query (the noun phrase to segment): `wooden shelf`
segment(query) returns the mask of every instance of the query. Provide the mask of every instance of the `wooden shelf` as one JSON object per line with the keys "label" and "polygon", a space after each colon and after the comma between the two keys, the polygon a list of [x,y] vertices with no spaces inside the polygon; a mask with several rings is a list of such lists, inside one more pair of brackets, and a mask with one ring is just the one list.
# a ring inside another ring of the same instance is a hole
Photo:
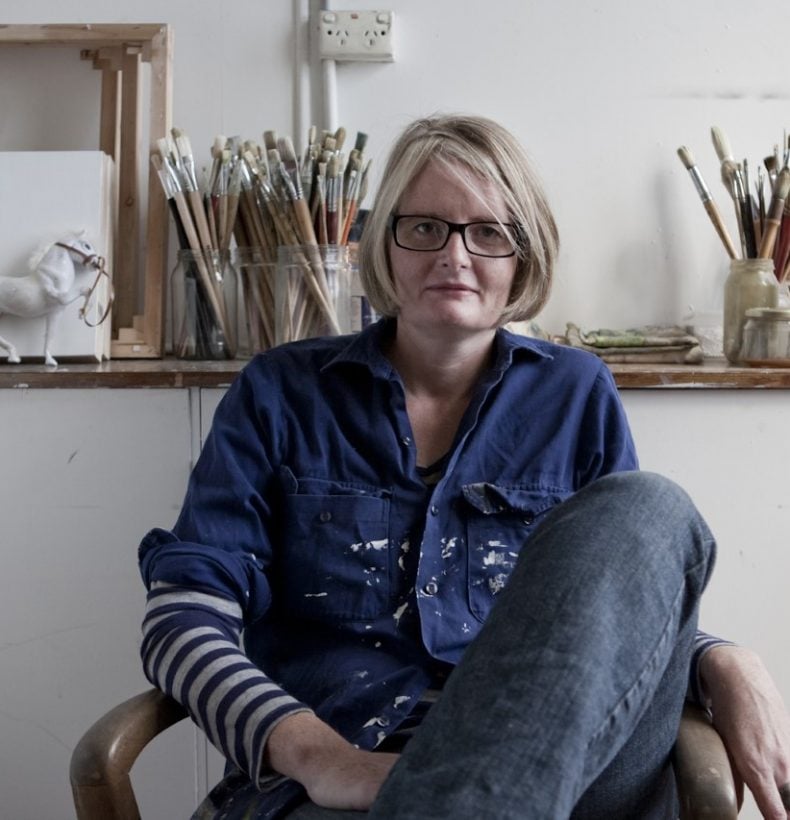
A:
{"label": "wooden shelf", "polygon": [[247,361],[242,359],[222,361],[188,361],[172,359],[144,359],[138,360],[124,359],[97,363],[61,364],[56,368],[48,368],[42,364],[0,365],[0,388],[164,388],[209,387],[227,387]]}
{"label": "wooden shelf", "polygon": [[733,366],[722,359],[708,361],[700,365],[688,365],[630,364],[610,365],[619,389],[696,389],[700,388],[729,389],[790,389],[790,368],[765,368]]}
{"label": "wooden shelf", "polygon": [[[62,364],[53,370],[41,364],[0,365],[0,388],[157,388],[224,387],[230,384],[248,360],[240,359],[221,361],[190,361],[167,358],[159,360],[116,360],[100,363]],[[790,389],[790,368],[760,368],[734,367],[721,360],[713,360],[697,366],[637,365],[611,365],[619,389]]]}

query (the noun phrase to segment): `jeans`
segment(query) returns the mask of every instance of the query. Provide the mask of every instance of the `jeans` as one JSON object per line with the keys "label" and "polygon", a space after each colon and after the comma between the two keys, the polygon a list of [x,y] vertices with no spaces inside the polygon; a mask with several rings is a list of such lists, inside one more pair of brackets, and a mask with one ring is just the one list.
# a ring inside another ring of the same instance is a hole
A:
{"label": "jeans", "polygon": [[550,513],[523,549],[507,584],[482,630],[447,681],[441,697],[407,746],[368,813],[329,811],[307,804],[288,816],[294,820],[332,820],[367,816],[368,820],[507,819],[641,820],[676,817],[675,794],[669,761],[685,696],[699,601],[713,565],[715,544],[708,528],[686,494],[669,480],[647,472],[614,473],[589,485]]}

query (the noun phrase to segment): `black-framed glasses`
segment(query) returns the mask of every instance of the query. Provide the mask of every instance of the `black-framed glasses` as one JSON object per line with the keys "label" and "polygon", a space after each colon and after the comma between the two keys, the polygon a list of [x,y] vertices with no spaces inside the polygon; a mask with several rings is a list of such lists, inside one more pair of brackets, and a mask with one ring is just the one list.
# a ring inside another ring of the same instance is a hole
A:
{"label": "black-framed glasses", "polygon": [[400,215],[392,214],[390,224],[396,245],[404,249],[421,252],[438,251],[445,247],[451,234],[455,232],[460,233],[466,250],[473,255],[497,258],[515,256],[517,245],[517,229],[515,225],[503,223],[478,221],[467,223],[453,223],[439,218],[420,215]]}

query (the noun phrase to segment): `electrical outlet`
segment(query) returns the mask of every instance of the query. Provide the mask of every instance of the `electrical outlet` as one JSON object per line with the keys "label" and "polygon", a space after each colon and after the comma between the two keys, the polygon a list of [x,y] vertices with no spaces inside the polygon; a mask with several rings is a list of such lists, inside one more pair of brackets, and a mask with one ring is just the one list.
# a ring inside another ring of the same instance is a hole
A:
{"label": "electrical outlet", "polygon": [[320,54],[322,59],[331,59],[341,61],[394,61],[393,40],[393,12],[376,10],[366,11],[335,11],[323,10],[320,15]]}

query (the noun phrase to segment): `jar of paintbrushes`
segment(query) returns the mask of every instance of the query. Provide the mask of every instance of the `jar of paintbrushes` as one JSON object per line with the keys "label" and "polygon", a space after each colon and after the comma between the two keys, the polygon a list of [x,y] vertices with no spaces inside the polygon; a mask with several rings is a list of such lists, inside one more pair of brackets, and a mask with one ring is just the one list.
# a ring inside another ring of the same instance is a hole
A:
{"label": "jar of paintbrushes", "polygon": [[736,161],[722,128],[713,127],[711,131],[714,147],[721,164],[721,179],[734,205],[740,248],[740,252],[731,238],[721,214],[690,151],[684,146],[678,149],[678,154],[689,173],[710,219],[730,258],[730,271],[724,287],[723,344],[725,356],[730,363],[744,363],[744,327],[757,310],[773,310],[783,298],[790,268],[790,143],[785,134],[782,150],[775,146],[773,154],[764,158],[764,168],[758,165],[755,194],[751,192],[748,160]]}
{"label": "jar of paintbrushes", "polygon": [[274,320],[275,344],[326,335],[338,335],[351,332],[351,270],[347,245],[302,244],[279,247],[274,288]]}
{"label": "jar of paintbrushes", "polygon": [[203,360],[230,359],[236,357],[238,333],[238,278],[229,251],[208,250],[204,251],[180,250],[170,278],[169,321],[171,332],[172,352],[177,358]]}

